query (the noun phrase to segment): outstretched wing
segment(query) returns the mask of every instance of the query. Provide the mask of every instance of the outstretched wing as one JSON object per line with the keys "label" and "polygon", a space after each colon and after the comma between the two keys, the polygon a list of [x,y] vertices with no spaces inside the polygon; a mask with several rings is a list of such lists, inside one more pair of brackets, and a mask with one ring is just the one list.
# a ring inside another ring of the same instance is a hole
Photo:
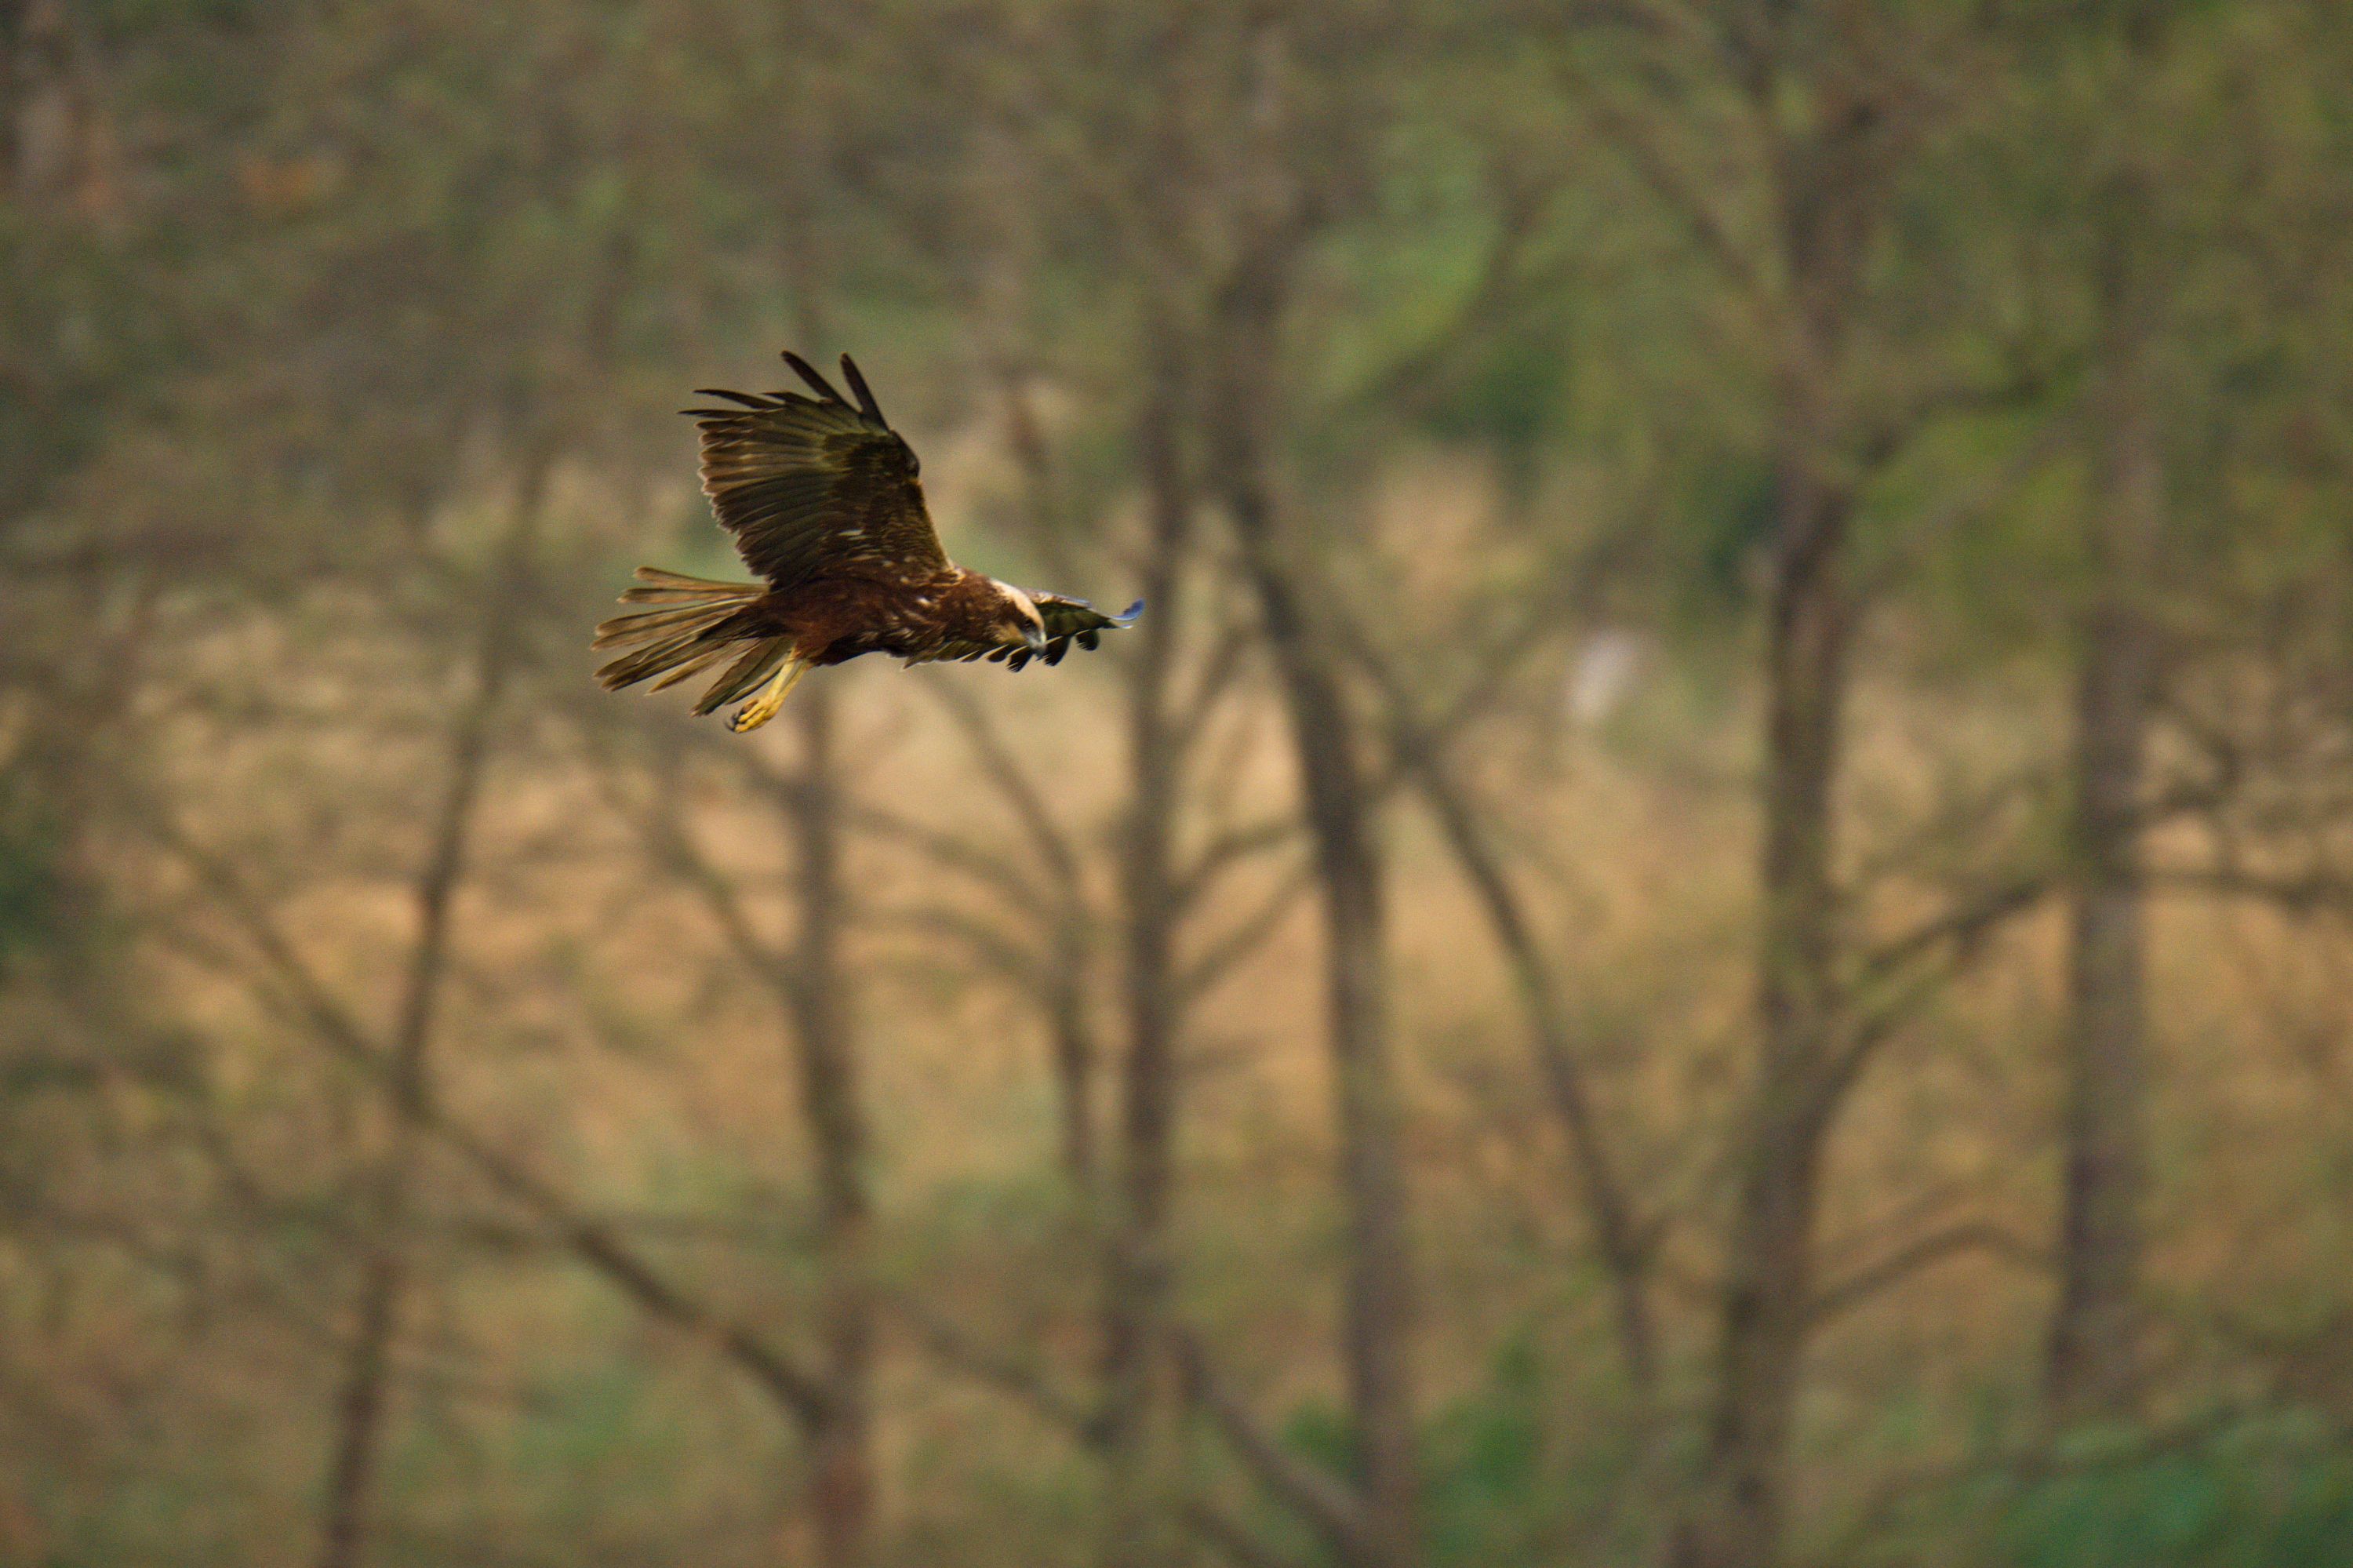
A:
{"label": "outstretched wing", "polygon": [[1098,647],[1102,630],[1124,629],[1133,624],[1145,607],[1140,599],[1118,616],[1107,616],[1094,609],[1088,601],[1052,594],[1030,594],[1044,623],[1047,641],[1039,651],[997,643],[954,641],[943,645],[931,658],[964,662],[980,659],[1004,662],[1009,670],[1018,671],[1034,658],[1051,665],[1059,664],[1073,644],[1091,651]]}
{"label": "outstretched wing", "polygon": [[782,357],[819,396],[779,392],[759,395],[702,388],[697,395],[727,399],[741,408],[689,408],[701,432],[701,486],[749,568],[780,591],[822,575],[864,576],[892,580],[920,580],[948,565],[925,506],[913,452],[887,424],[855,365],[844,355],[841,369],[859,402],[853,406],[799,356],[787,351]]}

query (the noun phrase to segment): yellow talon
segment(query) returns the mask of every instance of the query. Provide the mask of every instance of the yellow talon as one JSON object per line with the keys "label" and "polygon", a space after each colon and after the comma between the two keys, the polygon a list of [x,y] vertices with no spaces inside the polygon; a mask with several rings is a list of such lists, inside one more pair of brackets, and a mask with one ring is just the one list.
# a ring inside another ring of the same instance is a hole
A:
{"label": "yellow talon", "polygon": [[755,697],[738,711],[728,722],[733,733],[744,734],[757,728],[774,717],[787,695],[811,665],[797,654],[788,658]]}

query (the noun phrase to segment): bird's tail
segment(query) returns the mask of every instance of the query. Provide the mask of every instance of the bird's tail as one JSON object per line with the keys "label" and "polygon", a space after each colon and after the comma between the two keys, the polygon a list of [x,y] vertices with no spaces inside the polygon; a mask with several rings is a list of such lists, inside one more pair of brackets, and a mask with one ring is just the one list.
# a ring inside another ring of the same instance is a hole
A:
{"label": "bird's tail", "polygon": [[[631,649],[596,672],[606,689],[618,689],[659,675],[655,691],[681,683],[733,656],[733,660],[696,704],[695,714],[708,714],[785,673],[784,691],[802,668],[790,638],[775,634],[771,621],[744,613],[767,591],[761,585],[712,581],[642,566],[635,572],[640,585],[624,592],[622,602],[659,606],[610,619],[598,626],[593,647]],[[773,715],[784,693],[778,689],[739,715],[738,731],[754,727]]]}

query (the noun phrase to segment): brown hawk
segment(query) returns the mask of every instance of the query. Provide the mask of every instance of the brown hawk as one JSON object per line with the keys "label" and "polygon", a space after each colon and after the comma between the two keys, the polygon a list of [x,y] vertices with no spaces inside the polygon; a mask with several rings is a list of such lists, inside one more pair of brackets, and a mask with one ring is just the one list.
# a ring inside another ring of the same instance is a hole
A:
{"label": "brown hawk", "polygon": [[699,421],[702,488],[759,584],[717,582],[641,566],[622,602],[659,607],[613,618],[598,627],[595,647],[631,649],[596,672],[602,685],[614,690],[659,675],[657,691],[724,663],[694,709],[699,715],[748,696],[729,724],[739,734],[766,723],[807,670],[879,652],[916,662],[987,658],[1018,671],[1035,658],[1056,665],[1073,644],[1093,650],[1103,630],[1129,626],[1144,608],[1141,599],[1118,617],[1100,614],[1084,600],[1022,589],[957,566],[946,557],[926,512],[915,454],[889,425],[850,357],[840,360],[855,405],[794,353],[782,357],[818,394],[699,391],[741,407],[683,410]]}

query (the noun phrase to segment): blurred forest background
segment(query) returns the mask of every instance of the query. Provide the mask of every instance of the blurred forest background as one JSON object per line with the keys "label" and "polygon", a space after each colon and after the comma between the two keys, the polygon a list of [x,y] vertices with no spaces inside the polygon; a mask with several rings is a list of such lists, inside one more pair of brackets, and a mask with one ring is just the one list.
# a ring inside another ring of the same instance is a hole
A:
{"label": "blurred forest background", "polygon": [[[1018,1566],[2313,1568],[2353,1560],[2353,13],[2316,0],[4,0],[0,50],[0,1562],[47,1564]],[[675,699],[597,692],[586,640],[637,563],[736,575],[694,485],[688,387],[783,386],[779,348],[854,354],[921,453],[950,551],[975,567],[1149,614],[1060,670],[831,671],[740,742]]]}

